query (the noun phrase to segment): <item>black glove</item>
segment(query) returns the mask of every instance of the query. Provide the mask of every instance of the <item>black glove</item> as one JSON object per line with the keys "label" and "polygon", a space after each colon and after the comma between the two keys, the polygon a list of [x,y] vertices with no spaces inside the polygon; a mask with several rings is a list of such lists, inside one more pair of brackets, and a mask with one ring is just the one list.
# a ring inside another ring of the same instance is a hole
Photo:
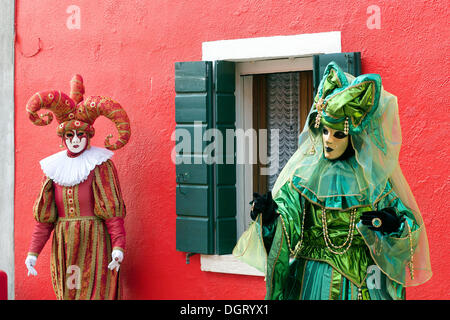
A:
{"label": "black glove", "polygon": [[272,196],[270,191],[262,196],[258,193],[253,193],[253,200],[249,203],[252,205],[252,209],[250,213],[252,220],[255,220],[258,214],[262,213],[262,224],[268,224],[272,223],[275,218],[279,215],[276,211],[278,205],[273,201]]}
{"label": "black glove", "polygon": [[378,211],[371,211],[363,212],[361,218],[362,224],[369,226],[369,229],[376,231],[380,231],[384,233],[389,233],[398,231],[402,222],[404,221],[404,218],[399,218],[396,213],[395,209],[391,207],[388,207]]}

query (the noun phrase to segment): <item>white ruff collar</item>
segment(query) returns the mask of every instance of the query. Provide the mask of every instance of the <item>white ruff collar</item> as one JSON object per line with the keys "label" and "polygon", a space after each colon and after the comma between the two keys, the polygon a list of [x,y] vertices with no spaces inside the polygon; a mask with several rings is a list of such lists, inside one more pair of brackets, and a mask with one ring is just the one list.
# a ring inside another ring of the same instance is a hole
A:
{"label": "white ruff collar", "polygon": [[86,180],[93,169],[97,166],[111,158],[114,153],[112,151],[102,148],[96,147],[92,147],[84,151],[80,156],[73,158],[67,156],[67,151],[65,150],[52,155],[40,161],[41,168],[45,175],[61,186],[70,187],[78,184]]}

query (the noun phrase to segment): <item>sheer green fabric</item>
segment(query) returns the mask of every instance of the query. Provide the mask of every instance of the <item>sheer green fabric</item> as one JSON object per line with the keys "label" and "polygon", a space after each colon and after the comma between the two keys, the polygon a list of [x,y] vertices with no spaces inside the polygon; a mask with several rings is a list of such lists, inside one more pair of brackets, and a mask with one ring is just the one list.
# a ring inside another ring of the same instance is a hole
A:
{"label": "sheer green fabric", "polygon": [[[267,253],[264,244],[264,237],[262,233],[262,218],[260,214],[256,220],[252,222],[248,228],[242,235],[235,246],[232,253],[233,255],[242,261],[255,268],[261,272],[266,273],[267,261]],[[269,228],[266,238],[271,238],[272,230]]]}

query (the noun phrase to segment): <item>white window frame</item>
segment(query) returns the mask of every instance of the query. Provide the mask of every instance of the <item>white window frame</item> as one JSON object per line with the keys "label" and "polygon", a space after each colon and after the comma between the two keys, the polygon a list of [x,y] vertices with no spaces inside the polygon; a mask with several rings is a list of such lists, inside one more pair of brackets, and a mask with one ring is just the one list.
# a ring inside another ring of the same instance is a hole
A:
{"label": "white window frame", "polygon": [[[256,74],[286,72],[312,70],[313,64],[312,54],[341,53],[341,35],[340,31],[320,33],[241,39],[206,42],[202,43],[202,61],[209,61],[224,60],[236,62],[236,128],[241,128],[245,130],[252,128],[252,79],[251,75]],[[249,213],[252,194],[252,164],[236,165],[237,217],[237,235],[241,234],[249,223]],[[264,276],[263,273],[235,258],[232,254],[226,255],[206,255],[202,254],[200,259],[202,271],[250,275],[259,276]]]}

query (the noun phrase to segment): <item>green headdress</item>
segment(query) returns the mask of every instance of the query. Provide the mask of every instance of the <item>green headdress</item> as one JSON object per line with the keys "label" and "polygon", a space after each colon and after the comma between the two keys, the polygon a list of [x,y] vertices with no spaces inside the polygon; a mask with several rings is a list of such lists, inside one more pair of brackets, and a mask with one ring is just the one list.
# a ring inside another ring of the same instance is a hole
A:
{"label": "green headdress", "polygon": [[334,61],[327,65],[314,100],[313,111],[317,115],[310,118],[315,119],[315,128],[319,127],[320,123],[333,129],[343,131],[347,134],[355,134],[359,133],[367,126],[376,110],[379,102],[381,89],[381,77],[377,74],[365,74],[355,78],[350,84],[344,73]]}

